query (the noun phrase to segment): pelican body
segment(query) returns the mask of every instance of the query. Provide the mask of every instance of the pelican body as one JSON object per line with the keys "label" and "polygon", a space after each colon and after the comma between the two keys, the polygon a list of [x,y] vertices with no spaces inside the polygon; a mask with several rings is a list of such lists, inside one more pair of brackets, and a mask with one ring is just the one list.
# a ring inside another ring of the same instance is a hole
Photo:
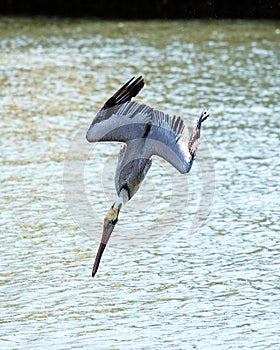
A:
{"label": "pelican body", "polygon": [[144,80],[141,76],[135,79],[134,77],[126,83],[107,101],[94,118],[87,132],[86,137],[89,142],[121,142],[122,146],[119,154],[115,177],[115,186],[117,194],[117,199],[110,208],[104,220],[102,237],[92,270],[92,278],[96,274],[104,250],[118,220],[120,209],[135,195],[152,164],[152,159],[154,155],[162,157],[177,169],[181,174],[189,173],[195,158],[199,142],[202,123],[208,118],[209,114],[207,110],[203,110],[189,138],[187,128],[182,118],[178,116],[172,116],[147,105],[131,101],[144,86]]}

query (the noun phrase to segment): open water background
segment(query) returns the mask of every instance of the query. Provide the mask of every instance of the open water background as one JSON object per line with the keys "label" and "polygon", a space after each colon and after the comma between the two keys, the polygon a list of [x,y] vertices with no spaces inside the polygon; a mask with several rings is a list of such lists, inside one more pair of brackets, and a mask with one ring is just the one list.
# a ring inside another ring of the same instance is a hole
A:
{"label": "open water background", "polygon": [[[279,90],[280,22],[242,21],[166,21],[128,22],[14,18],[0,18],[0,57],[1,189],[0,206],[1,210],[0,349],[271,349],[279,350],[280,338],[279,319],[280,315],[279,172]],[[120,216],[119,223],[105,252],[97,277],[91,280],[91,268],[101,234],[103,218],[115,198],[113,179],[119,144],[87,145],[84,135],[95,113],[107,98],[132,75],[144,74],[147,84],[137,99],[168,112],[181,115],[191,128],[204,105],[210,110],[211,116],[204,126],[201,148],[191,172],[185,176],[180,175],[161,159],[156,159],[142,187]]]}

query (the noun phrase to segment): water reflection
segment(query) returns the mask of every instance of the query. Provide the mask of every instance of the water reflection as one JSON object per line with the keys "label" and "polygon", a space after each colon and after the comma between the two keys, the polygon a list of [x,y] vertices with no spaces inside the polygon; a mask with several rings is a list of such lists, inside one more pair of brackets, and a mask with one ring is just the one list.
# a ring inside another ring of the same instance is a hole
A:
{"label": "water reflection", "polygon": [[[279,349],[279,197],[278,193],[279,145],[279,26],[277,22],[112,22],[1,18],[0,22],[1,140],[1,314],[0,349],[34,348],[47,349],[51,346],[64,349],[87,348],[164,348],[173,349],[190,348],[260,348]],[[197,162],[188,177],[181,177],[159,160],[139,196],[123,214],[115,237],[104,256],[98,277],[94,282],[90,277],[91,265],[97,246],[103,216],[114,197],[111,166],[118,151],[118,145],[100,145],[93,150],[85,143],[73,154],[79,171],[81,163],[84,168],[84,185],[89,205],[89,216],[85,218],[86,229],[70,215],[63,185],[63,172],[69,149],[78,132],[81,136],[100,105],[124,80],[140,72],[146,77],[147,85],[139,99],[152,105],[183,116],[190,126],[203,106],[207,106],[212,113],[204,133],[204,143],[211,151],[211,160],[201,149]],[[213,202],[201,202],[201,167],[207,167],[209,161],[214,161],[216,190]],[[182,192],[177,202],[186,200],[186,210],[182,215],[176,204],[166,205],[173,194],[172,184],[179,184],[187,180],[187,200]],[[198,229],[190,230],[193,217],[205,209],[210,210],[206,223]],[[105,197],[99,180],[106,177]],[[138,204],[146,203],[138,212]],[[147,193],[152,191],[152,202]]]}

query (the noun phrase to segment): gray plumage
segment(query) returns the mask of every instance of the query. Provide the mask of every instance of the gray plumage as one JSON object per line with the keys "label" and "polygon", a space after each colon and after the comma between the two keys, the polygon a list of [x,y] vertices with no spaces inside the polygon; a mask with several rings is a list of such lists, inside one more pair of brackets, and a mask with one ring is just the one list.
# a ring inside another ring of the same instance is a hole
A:
{"label": "gray plumage", "polygon": [[117,221],[120,208],[137,192],[148,171],[152,164],[152,158],[154,155],[162,157],[177,169],[180,173],[186,173],[190,171],[199,145],[200,133],[202,122],[208,118],[209,114],[207,110],[203,110],[194,129],[188,141],[188,130],[182,118],[178,116],[172,116],[149,106],[135,102],[131,102],[131,98],[137,95],[144,85],[144,81],[141,76],[136,79],[134,77],[120,88],[104,105],[99,111],[94,119],[87,133],[86,137],[89,142],[120,142],[124,143],[120,151],[115,176],[115,186],[118,197],[104,220],[104,226],[102,239],[93,269],[93,276],[95,275],[103,252],[112,231]]}

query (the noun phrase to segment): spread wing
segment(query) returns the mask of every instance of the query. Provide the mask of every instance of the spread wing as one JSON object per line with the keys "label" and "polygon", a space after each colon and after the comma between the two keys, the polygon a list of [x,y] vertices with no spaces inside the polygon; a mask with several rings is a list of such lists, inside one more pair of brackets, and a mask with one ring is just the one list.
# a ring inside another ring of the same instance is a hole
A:
{"label": "spread wing", "polygon": [[145,139],[144,146],[138,152],[138,156],[149,159],[152,155],[160,156],[173,165],[176,169],[182,173],[188,172],[192,165],[197,149],[199,143],[201,124],[209,115],[207,111],[203,111],[188,141],[188,133],[187,128],[182,118],[178,116],[171,116],[163,112],[154,109],[144,104],[140,104],[136,102],[131,102],[131,98],[137,95],[144,85],[144,81],[142,77],[135,79],[133,78],[118,90],[103,106],[94,119],[87,133],[87,138],[88,142],[111,141],[124,142],[128,143],[133,140],[141,139]]}
{"label": "spread wing", "polygon": [[176,169],[182,173],[188,172],[191,168],[194,157],[190,152],[188,145],[188,129],[182,118],[176,115],[172,116],[161,111],[154,110],[150,130],[146,137],[147,139],[145,145],[147,154],[151,156],[156,155],[161,157],[173,165]]}
{"label": "spread wing", "polygon": [[173,165],[176,169],[182,173],[190,171],[194,159],[200,142],[200,134],[202,122],[208,118],[209,113],[205,108],[201,113],[201,114],[190,136],[184,121],[180,116],[171,116],[163,112],[155,110],[153,112],[153,116],[152,125],[148,136],[147,137],[150,141],[148,142],[147,153],[151,155],[157,155],[163,158]]}
{"label": "spread wing", "polygon": [[87,133],[86,137],[89,142],[110,141],[126,142],[129,140],[140,138],[145,128],[145,124],[151,119],[150,112],[151,108],[145,105],[142,105],[131,101],[132,97],[136,96],[143,87],[145,82],[141,76],[136,79],[134,77],[126,83],[110,98],[109,98],[93,120],[91,125]]}
{"label": "spread wing", "polygon": [[127,142],[131,140],[142,138],[145,133],[146,125],[151,121],[152,115],[152,109],[146,105],[133,102],[127,102],[123,104],[100,110],[94,119],[87,133],[86,137],[89,142],[101,142],[108,141]]}

